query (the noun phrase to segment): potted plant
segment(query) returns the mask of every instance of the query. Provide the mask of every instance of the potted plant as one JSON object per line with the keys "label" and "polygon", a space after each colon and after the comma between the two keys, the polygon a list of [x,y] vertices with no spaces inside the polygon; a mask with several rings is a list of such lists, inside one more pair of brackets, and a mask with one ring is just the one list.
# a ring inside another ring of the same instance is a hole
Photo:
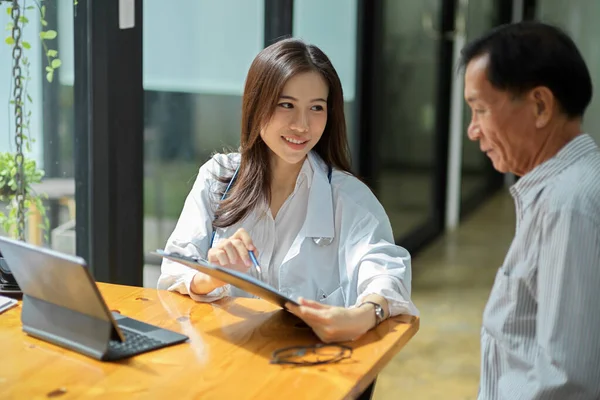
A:
{"label": "potted plant", "polygon": [[[6,211],[0,211],[0,225],[7,234],[12,237],[18,237],[17,229],[18,221],[17,215],[18,211],[17,192],[18,187],[16,179],[17,165],[14,154],[9,152],[0,152],[0,202],[6,205]],[[44,171],[38,168],[35,159],[24,158],[23,166],[24,174],[25,193],[24,206],[27,211],[26,215],[33,207],[45,217],[44,194],[37,194],[32,190],[31,185],[35,183],[39,183],[44,175]],[[47,232],[48,228],[45,224],[42,228]],[[43,219],[47,222],[47,218]]]}
{"label": "potted plant", "polygon": [[[47,82],[53,82],[54,72],[61,64],[57,51],[49,47],[48,43],[57,37],[57,31],[45,29],[48,24],[45,19],[46,7],[43,0],[33,0],[34,5],[23,7],[24,2],[20,0],[0,0],[0,6],[12,18],[5,28],[9,33],[5,40],[5,44],[11,47],[13,88],[10,101],[10,108],[14,113],[14,138],[16,147],[14,152],[0,152],[0,201],[5,207],[4,211],[0,210],[0,225],[9,236],[25,241],[25,218],[32,212],[38,212],[42,218],[42,229],[47,239],[49,224],[44,203],[45,195],[32,191],[32,184],[39,183],[44,175],[44,171],[39,168],[34,160],[26,156],[31,150],[32,139],[29,131],[31,112],[26,107],[34,102],[27,90],[27,84],[30,79],[30,63],[26,53],[32,45],[23,39],[23,31],[30,22],[26,15],[28,11],[38,10],[41,27],[39,38],[44,49],[47,64],[45,68]],[[0,253],[0,291],[18,291],[18,287]]]}
{"label": "potted plant", "polygon": [[[9,152],[0,152],[0,203],[7,205],[5,210],[0,210],[0,225],[9,236],[14,237],[19,237],[19,203],[17,195],[18,184],[17,183],[17,164],[14,154]],[[35,209],[41,214],[43,222],[42,228],[46,235],[49,230],[49,223],[46,213],[43,201],[45,195],[36,193],[31,189],[31,184],[40,182],[44,174],[43,170],[38,169],[36,163],[33,159],[24,158],[23,162],[24,178],[23,177],[25,197],[22,206],[25,212],[24,218]],[[3,292],[19,292],[19,288],[4,259],[0,253],[0,289]]]}

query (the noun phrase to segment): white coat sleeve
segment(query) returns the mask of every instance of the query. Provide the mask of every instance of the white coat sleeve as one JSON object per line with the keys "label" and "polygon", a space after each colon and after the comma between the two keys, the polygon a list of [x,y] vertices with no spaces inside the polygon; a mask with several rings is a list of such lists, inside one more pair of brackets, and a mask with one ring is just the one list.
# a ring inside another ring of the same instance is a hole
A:
{"label": "white coat sleeve", "polygon": [[[212,187],[216,182],[213,174],[220,172],[219,163],[213,158],[200,168],[198,175],[192,188],[185,201],[184,206],[174,230],[166,243],[165,250],[187,256],[206,258],[210,243],[214,213],[211,205]],[[191,292],[190,287],[193,277],[198,271],[179,263],[164,258],[161,265],[161,274],[158,280],[157,288],[177,292],[188,295],[193,299],[197,301],[209,302],[217,300],[228,294],[229,290],[229,284],[204,295],[199,295]]]}
{"label": "white coat sleeve", "polygon": [[395,244],[391,226],[389,220],[382,207],[377,203],[374,208],[375,212],[368,212],[358,221],[354,225],[349,239],[354,259],[358,268],[357,295],[357,306],[370,294],[376,294],[385,298],[388,303],[390,316],[405,314],[418,316],[419,312],[411,299],[411,256],[407,250]]}

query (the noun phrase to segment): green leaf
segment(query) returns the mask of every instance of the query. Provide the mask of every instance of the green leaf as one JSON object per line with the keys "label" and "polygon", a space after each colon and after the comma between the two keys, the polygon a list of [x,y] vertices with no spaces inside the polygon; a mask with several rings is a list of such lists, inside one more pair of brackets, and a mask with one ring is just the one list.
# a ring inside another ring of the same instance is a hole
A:
{"label": "green leaf", "polygon": [[34,6],[28,6],[24,9],[29,10],[31,10],[35,8]]}
{"label": "green leaf", "polygon": [[20,16],[19,21],[23,23],[24,24],[28,23],[29,22],[28,18],[24,16]]}
{"label": "green leaf", "polygon": [[53,72],[53,68],[50,66],[46,66],[45,69],[47,72]]}
{"label": "green leaf", "polygon": [[46,78],[49,83],[52,83],[53,79],[53,70],[52,72],[49,72],[46,74]]}
{"label": "green leaf", "polygon": [[30,103],[33,103],[33,101],[30,95],[28,94],[27,93],[27,98]]}
{"label": "green leaf", "polygon": [[24,42],[23,40],[22,45],[25,49],[30,49],[31,47],[30,43],[25,41]]}
{"label": "green leaf", "polygon": [[60,67],[62,63],[60,59],[56,58],[57,59],[52,60],[51,67],[52,65],[52,68],[56,69]]}
{"label": "green leaf", "polygon": [[40,37],[45,40],[51,40],[57,37],[57,32],[53,30],[47,30],[49,31],[44,31],[40,32]]}
{"label": "green leaf", "polygon": [[10,37],[5,38],[5,43],[9,45],[14,45],[15,43],[15,42],[11,35]]}
{"label": "green leaf", "polygon": [[8,22],[6,25],[5,30],[9,31],[13,31],[12,30],[14,26],[13,22]]}
{"label": "green leaf", "polygon": [[9,17],[12,13],[12,9],[14,8],[10,7],[7,7],[6,10],[7,15],[9,15]]}
{"label": "green leaf", "polygon": [[54,50],[50,49],[49,51],[48,49],[47,56],[50,57],[57,57],[58,53],[57,50]]}
{"label": "green leaf", "polygon": [[48,25],[48,23],[45,19],[41,19],[41,23],[43,27],[44,25],[44,27]]}
{"label": "green leaf", "polygon": [[42,5],[41,10],[41,15],[43,19],[45,19],[46,7],[45,5]]}

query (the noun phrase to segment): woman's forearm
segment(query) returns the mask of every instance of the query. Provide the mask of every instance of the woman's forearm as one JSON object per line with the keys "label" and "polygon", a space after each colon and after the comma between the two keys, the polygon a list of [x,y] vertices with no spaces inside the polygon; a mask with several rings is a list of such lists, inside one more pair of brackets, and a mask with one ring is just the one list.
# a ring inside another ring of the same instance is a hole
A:
{"label": "woman's forearm", "polygon": [[[360,309],[366,310],[369,312],[371,324],[368,329],[368,330],[376,326],[376,321],[374,305],[369,303],[363,304],[367,302],[372,302],[377,304],[382,307],[384,314],[384,320],[389,317],[389,309],[387,300],[383,297],[379,295],[373,294],[367,295],[362,301],[364,302],[357,308]],[[365,322],[369,316],[363,312],[364,316]]]}
{"label": "woman's forearm", "polygon": [[380,305],[382,308],[384,312],[384,319],[387,319],[389,316],[389,306],[387,301],[383,296],[375,294],[371,294],[366,296],[363,300],[363,302],[368,301],[374,302]]}

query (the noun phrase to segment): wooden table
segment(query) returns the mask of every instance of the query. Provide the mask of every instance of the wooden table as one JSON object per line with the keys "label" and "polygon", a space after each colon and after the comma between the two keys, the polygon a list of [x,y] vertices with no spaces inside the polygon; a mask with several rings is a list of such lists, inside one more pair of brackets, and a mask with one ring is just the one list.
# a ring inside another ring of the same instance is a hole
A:
{"label": "wooden table", "polygon": [[402,316],[390,319],[358,340],[349,344],[353,349],[352,357],[337,364],[298,367],[275,365],[269,362],[273,350],[287,346],[319,343],[317,337],[293,315],[261,300],[227,298],[211,304],[197,303],[185,296],[165,291],[99,283],[99,287],[110,309],[143,321],[180,332],[190,337],[189,342],[150,352],[119,362],[101,362],[26,335],[21,329],[21,305],[0,314],[0,340],[2,351],[0,367],[0,399],[73,398],[94,398],[127,399],[140,398],[161,399],[165,398],[178,399],[198,398],[207,399],[330,399],[355,398],[363,392],[395,354],[399,352],[419,328],[419,318]]}

